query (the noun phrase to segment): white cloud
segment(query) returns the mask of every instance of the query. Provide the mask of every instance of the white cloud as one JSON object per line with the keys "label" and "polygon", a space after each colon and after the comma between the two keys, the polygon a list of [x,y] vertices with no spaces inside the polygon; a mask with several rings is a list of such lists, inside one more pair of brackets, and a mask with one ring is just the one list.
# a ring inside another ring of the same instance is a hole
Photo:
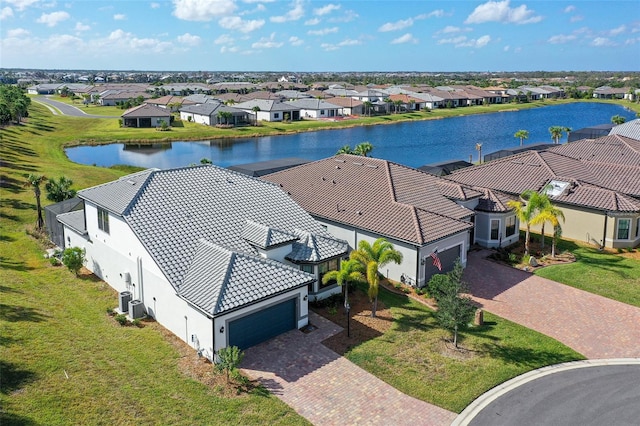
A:
{"label": "white cloud", "polygon": [[313,18],[304,22],[304,25],[309,26],[313,26],[318,24],[321,22],[319,18]]}
{"label": "white cloud", "polygon": [[564,10],[564,13],[570,13],[576,10],[576,7],[572,5],[567,6]]}
{"label": "white cloud", "polygon": [[124,52],[131,53],[149,52],[156,53],[164,53],[170,51],[173,46],[171,42],[164,42],[160,40],[151,38],[137,38],[134,34],[118,29],[110,33],[110,34],[106,40],[100,42],[108,48],[111,47],[119,49]]}
{"label": "white cloud", "polygon": [[220,50],[220,53],[236,53],[238,52],[238,48],[235,46],[222,46]]}
{"label": "white cloud", "polygon": [[570,18],[570,22],[572,22],[572,23],[581,21],[585,18],[583,16],[579,15],[575,15]]}
{"label": "white cloud", "polygon": [[304,41],[301,39],[295,36],[293,36],[289,38],[289,43],[293,46],[300,46],[300,45],[304,44]]}
{"label": "white cloud", "polygon": [[262,38],[258,41],[253,43],[251,47],[254,49],[273,48],[277,48],[282,47],[284,43],[275,41],[275,33],[272,33],[268,38],[264,37]]}
{"label": "white cloud", "polygon": [[39,23],[45,24],[50,27],[54,27],[59,23],[64,21],[70,18],[70,16],[67,12],[61,11],[56,11],[58,12],[53,12],[49,14],[43,14],[35,21]]}
{"label": "white cloud", "polygon": [[341,47],[346,46],[351,46],[360,45],[363,43],[359,40],[350,39],[346,39],[337,44]]}
{"label": "white cloud", "polygon": [[265,24],[265,20],[243,20],[239,17],[236,16],[222,17],[218,22],[221,27],[225,29],[237,31],[244,33],[248,33],[256,30],[260,28]]}
{"label": "white cloud", "polygon": [[0,20],[3,20],[13,16],[13,10],[9,7],[5,7],[0,10]]}
{"label": "white cloud", "polygon": [[40,0],[5,0],[5,2],[13,6],[14,6],[17,11],[22,11],[24,10],[30,6],[38,2]]}
{"label": "white cloud", "polygon": [[291,10],[284,15],[280,16],[275,16],[270,18],[271,22],[277,23],[281,23],[298,20],[304,16],[304,9],[303,5],[302,0],[295,0],[291,6]]}
{"label": "white cloud", "polygon": [[352,10],[347,10],[342,13],[328,18],[328,22],[337,23],[343,23],[350,22],[354,20],[360,16],[354,11]]}
{"label": "white cloud", "polygon": [[83,45],[83,41],[81,38],[69,35],[64,34],[62,35],[53,35],[49,38],[47,42],[47,47],[55,51],[66,49],[74,49],[78,47]]}
{"label": "white cloud", "polygon": [[414,44],[418,42],[418,40],[417,39],[413,37],[411,33],[406,33],[406,34],[391,41],[391,44],[397,44],[414,43]]}
{"label": "white cloud", "polygon": [[7,31],[7,37],[12,38],[22,38],[26,37],[30,35],[30,33],[28,30],[21,28],[15,28],[17,29],[12,29]]}
{"label": "white cloud", "polygon": [[310,30],[306,33],[310,35],[321,36],[333,33],[337,33],[339,31],[338,27],[333,27],[329,28],[325,28],[320,30]]}
{"label": "white cloud", "polygon": [[615,44],[609,39],[605,37],[597,37],[592,40],[591,45],[597,47],[603,47],[614,46]]}
{"label": "white cloud", "polygon": [[464,22],[467,24],[474,24],[490,22],[496,22],[522,24],[536,23],[542,21],[542,16],[536,15],[533,10],[528,9],[526,5],[522,5],[514,8],[510,8],[510,0],[504,0],[502,1],[489,1],[481,5],[476,7],[474,11],[470,14]]}
{"label": "white cloud", "polygon": [[216,18],[232,14],[236,9],[236,3],[232,0],[173,0],[174,8],[173,15],[182,20],[193,21],[210,21]]}
{"label": "white cloud", "polygon": [[504,52],[508,52],[510,50],[510,46],[509,45],[505,45],[507,46],[504,46],[503,50]]}
{"label": "white cloud", "polygon": [[189,33],[184,34],[177,37],[178,42],[185,45],[192,46],[196,46],[200,44],[201,42],[201,37],[196,35],[193,35]]}
{"label": "white cloud", "polygon": [[114,14],[113,17],[114,20],[126,20],[126,15],[124,14]]}
{"label": "white cloud", "polygon": [[227,34],[223,34],[214,40],[214,44],[232,44],[235,40],[234,38]]}
{"label": "white cloud", "polygon": [[384,32],[395,31],[403,29],[409,27],[413,25],[413,18],[408,18],[410,19],[395,21],[397,22],[387,23],[383,24],[382,26],[378,28],[379,33],[380,32]]}
{"label": "white cloud", "polygon": [[319,46],[324,50],[327,51],[331,51],[338,50],[339,48],[338,46],[331,44],[327,43],[323,43]]}
{"label": "white cloud", "polygon": [[155,2],[153,2],[149,4],[152,9],[156,9],[160,8],[160,4]]}
{"label": "white cloud", "polygon": [[472,30],[472,29],[468,27],[463,28],[450,25],[437,32],[437,34],[450,34],[473,31]]}
{"label": "white cloud", "polygon": [[625,45],[633,45],[640,42],[640,37],[638,38],[630,38],[626,40],[625,41]]}
{"label": "white cloud", "polygon": [[441,9],[437,10],[435,10],[427,14],[428,19],[429,18],[434,17],[439,18],[444,16],[445,14],[443,10]]}
{"label": "white cloud", "polygon": [[624,25],[620,25],[620,26],[616,28],[609,31],[609,35],[611,36],[615,36],[625,32],[626,28],[626,26]]}
{"label": "white cloud", "polygon": [[562,44],[575,40],[577,37],[574,35],[564,35],[560,34],[562,35],[555,35],[549,38],[548,41],[551,44]]}
{"label": "white cloud", "polygon": [[338,10],[342,7],[340,5],[330,4],[327,5],[323,7],[314,9],[313,11],[314,15],[321,16],[329,14],[334,11]]}
{"label": "white cloud", "polygon": [[81,22],[77,22],[74,29],[76,30],[74,31],[88,31],[90,28],[90,26],[82,23]]}
{"label": "white cloud", "polygon": [[469,39],[465,36],[460,36],[452,38],[439,40],[437,44],[453,44],[456,48],[461,47],[481,48],[486,46],[491,40],[491,38],[488,34],[475,39]]}

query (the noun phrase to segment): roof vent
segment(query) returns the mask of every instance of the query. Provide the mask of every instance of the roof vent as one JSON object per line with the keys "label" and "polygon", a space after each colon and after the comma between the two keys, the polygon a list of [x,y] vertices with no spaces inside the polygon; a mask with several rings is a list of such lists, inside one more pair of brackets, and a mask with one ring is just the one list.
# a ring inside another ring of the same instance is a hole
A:
{"label": "roof vent", "polygon": [[376,165],[370,164],[366,164],[365,166],[371,168],[376,169],[379,167]]}
{"label": "roof vent", "polygon": [[362,166],[363,164],[364,163],[357,162],[353,162],[354,165]]}
{"label": "roof vent", "polygon": [[335,166],[336,169],[340,169],[340,166]]}
{"label": "roof vent", "polygon": [[334,184],[335,186],[336,182],[335,180],[334,180],[332,180],[332,184]]}
{"label": "roof vent", "polygon": [[234,182],[234,181],[228,178],[226,180],[227,183],[233,184]]}
{"label": "roof vent", "polygon": [[346,161],[347,160],[339,159],[335,159],[336,163],[337,162],[345,163]]}
{"label": "roof vent", "polygon": [[126,182],[131,185],[136,185],[136,182],[132,180],[127,180]]}
{"label": "roof vent", "polygon": [[320,179],[322,179],[322,181],[326,181],[326,178],[324,176]]}
{"label": "roof vent", "polygon": [[358,210],[357,212],[356,210],[357,215],[362,215],[362,212]]}

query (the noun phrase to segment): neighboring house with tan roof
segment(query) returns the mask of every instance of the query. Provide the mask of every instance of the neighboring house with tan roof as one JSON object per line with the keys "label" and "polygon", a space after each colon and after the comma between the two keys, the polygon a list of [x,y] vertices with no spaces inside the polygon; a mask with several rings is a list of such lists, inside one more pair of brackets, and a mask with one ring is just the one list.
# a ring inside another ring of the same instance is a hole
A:
{"label": "neighboring house with tan roof", "polygon": [[336,96],[325,99],[325,102],[332,104],[338,107],[338,114],[342,116],[359,115],[363,115],[363,103],[360,101],[351,97]]}
{"label": "neighboring house with tan roof", "polygon": [[516,198],[525,190],[547,191],[551,199],[563,212],[566,219],[562,226],[562,237],[612,248],[634,247],[640,245],[640,141],[618,136],[607,136],[593,140],[587,139],[557,146],[541,151],[528,151],[491,161],[484,164],[455,171],[445,177],[460,184],[502,192]]}
{"label": "neighboring house with tan roof", "polygon": [[319,283],[323,274],[336,266],[348,253],[347,243],[332,236],[316,221],[276,185],[226,169],[210,165],[168,170],[147,170],[77,192],[83,204],[81,209],[56,216],[64,229],[63,248],[78,247],[86,250],[86,267],[120,293],[120,310],[135,318],[146,313],[211,361],[219,349],[234,345],[244,349],[281,333],[308,325],[308,298],[341,292],[335,283],[324,286]]}
{"label": "neighboring house with tan roof", "polygon": [[152,105],[162,108],[166,108],[173,112],[179,111],[180,107],[196,104],[196,103],[185,98],[180,96],[167,95],[161,97],[147,100],[146,103]]}
{"label": "neighboring house with tan roof", "polygon": [[618,135],[637,140],[640,140],[640,119],[634,119],[619,125],[614,126],[610,131],[608,135]]}
{"label": "neighboring house with tan roof", "polygon": [[324,225],[331,234],[348,242],[351,249],[356,248],[361,240],[372,242],[381,237],[387,238],[403,255],[402,265],[389,264],[381,271],[385,276],[398,281],[403,280],[423,286],[434,273],[438,273],[429,256],[436,250],[441,260],[444,272],[450,270],[458,257],[465,266],[473,224],[474,210],[483,193],[414,169],[384,160],[344,154],[295,167],[262,177],[266,180],[279,184],[298,204]]}
{"label": "neighboring house with tan roof", "polygon": [[126,110],[121,116],[123,120],[123,127],[130,127],[145,128],[154,127],[159,127],[163,121],[169,125],[171,122],[171,112],[166,109],[151,105],[145,103],[136,107]]}
{"label": "neighboring house with tan roof", "polygon": [[[220,102],[207,102],[207,103],[195,105],[188,105],[180,108],[180,118],[183,120],[211,126],[221,125],[239,125],[248,123],[248,113],[240,109],[228,106]],[[224,118],[219,114],[223,112],[231,114],[229,119]]]}

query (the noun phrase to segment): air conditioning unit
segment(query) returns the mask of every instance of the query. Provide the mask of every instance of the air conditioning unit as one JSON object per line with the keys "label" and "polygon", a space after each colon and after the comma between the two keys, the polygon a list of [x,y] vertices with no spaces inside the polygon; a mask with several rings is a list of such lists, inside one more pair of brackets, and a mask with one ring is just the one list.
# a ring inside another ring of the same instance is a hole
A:
{"label": "air conditioning unit", "polygon": [[129,315],[132,319],[136,319],[144,317],[145,315],[143,302],[140,300],[131,300],[128,307],[129,309]]}
{"label": "air conditioning unit", "polygon": [[125,313],[129,311],[129,303],[132,299],[132,293],[129,291],[124,291],[119,293],[119,310],[121,313]]}

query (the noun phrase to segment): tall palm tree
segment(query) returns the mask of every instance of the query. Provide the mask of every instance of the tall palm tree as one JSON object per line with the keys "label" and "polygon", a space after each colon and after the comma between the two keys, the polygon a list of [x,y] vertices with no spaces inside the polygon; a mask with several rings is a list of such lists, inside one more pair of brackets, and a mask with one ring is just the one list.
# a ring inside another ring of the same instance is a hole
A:
{"label": "tall palm tree", "polygon": [[372,304],[372,317],[376,317],[377,302],[380,274],[379,269],[392,262],[398,264],[402,263],[403,255],[395,249],[391,243],[382,238],[378,238],[372,245],[367,241],[363,240],[359,242],[358,249],[351,252],[350,258],[360,263],[366,271],[366,278],[368,285],[368,292],[369,298]]}
{"label": "tall palm tree", "polygon": [[371,110],[373,106],[372,102],[368,101],[363,102],[363,104],[365,108],[366,114],[369,116],[371,116]]}
{"label": "tall palm tree", "polygon": [[400,107],[402,106],[403,102],[402,100],[397,100],[393,102],[395,106],[395,109],[396,113],[399,113]]}
{"label": "tall palm tree", "polygon": [[538,192],[531,190],[527,190],[520,195],[521,200],[511,200],[507,202],[508,207],[513,209],[520,222],[526,224],[525,243],[525,253],[528,254],[529,250],[530,228],[542,202],[543,202]]}
{"label": "tall palm tree", "polygon": [[626,122],[626,118],[622,116],[618,115],[614,115],[611,119],[611,121],[613,124],[618,125],[622,124]]}
{"label": "tall palm tree", "polygon": [[354,149],[353,153],[354,153],[361,156],[367,157],[367,153],[368,154],[373,150],[373,146],[370,142],[366,141],[361,143],[360,143],[354,147]]}
{"label": "tall palm tree", "polygon": [[564,132],[564,127],[560,126],[551,126],[550,128],[549,126],[549,131],[551,134],[552,139],[554,142],[554,144],[559,144],[559,142],[562,136],[563,130]]}
{"label": "tall palm tree", "polygon": [[28,174],[25,186],[32,187],[34,194],[36,198],[37,214],[37,229],[39,230],[43,228],[44,224],[41,205],[41,192],[40,185],[48,179],[43,175]]}
{"label": "tall palm tree", "polygon": [[568,142],[569,135],[572,130],[572,128],[570,127],[563,127],[563,131],[566,133],[567,139],[567,144]]}
{"label": "tall palm tree", "polygon": [[258,121],[258,112],[262,111],[261,110],[260,107],[256,105],[256,106],[253,107],[252,110],[254,112],[255,116],[255,125],[257,125]]}
{"label": "tall palm tree", "polygon": [[529,135],[529,132],[526,130],[518,130],[513,136],[520,139],[520,146],[522,146],[524,141],[524,139],[528,139]]}
{"label": "tall palm tree", "polygon": [[339,286],[343,287],[343,290],[345,294],[345,306],[348,305],[348,287],[350,283],[366,282],[366,278],[364,274],[364,269],[361,263],[352,259],[347,260],[342,260],[340,266],[340,270],[335,270],[329,271],[322,276],[322,281],[325,285],[331,281],[335,280]]}
{"label": "tall palm tree", "polygon": [[336,153],[336,155],[343,154],[354,154],[354,152],[351,148],[349,144],[342,146]]}
{"label": "tall palm tree", "polygon": [[553,225],[552,248],[551,256],[555,258],[556,238],[561,234],[560,222],[560,218],[564,223],[565,217],[561,210],[549,203],[550,204],[545,207],[533,218],[532,223],[533,225],[542,224],[542,245],[544,248],[544,239],[545,235],[544,230],[544,223],[549,222]]}

